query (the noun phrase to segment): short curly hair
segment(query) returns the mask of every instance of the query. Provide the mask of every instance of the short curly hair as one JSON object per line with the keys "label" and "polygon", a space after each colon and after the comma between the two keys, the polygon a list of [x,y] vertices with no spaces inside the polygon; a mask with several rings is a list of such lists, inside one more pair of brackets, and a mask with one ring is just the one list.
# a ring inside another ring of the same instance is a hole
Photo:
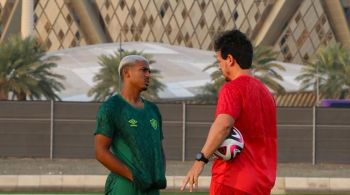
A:
{"label": "short curly hair", "polygon": [[214,48],[216,52],[220,51],[223,59],[226,59],[229,54],[232,55],[242,69],[247,69],[251,68],[252,61],[253,57],[253,49],[252,45],[250,41],[241,31],[233,29],[235,30],[232,30],[226,31],[218,35],[214,43]]}

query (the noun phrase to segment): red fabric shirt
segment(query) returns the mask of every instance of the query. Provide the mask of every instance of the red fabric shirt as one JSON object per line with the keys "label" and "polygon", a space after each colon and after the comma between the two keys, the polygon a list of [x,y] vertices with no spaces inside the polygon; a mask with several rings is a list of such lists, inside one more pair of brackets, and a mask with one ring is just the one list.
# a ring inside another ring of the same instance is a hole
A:
{"label": "red fabric shirt", "polygon": [[229,161],[217,160],[214,163],[212,169],[212,181],[221,184],[256,195],[262,195],[269,194],[275,182],[276,176],[277,154],[277,139],[276,116],[276,105],[272,95],[264,85],[258,80],[253,77],[244,75],[224,84],[220,92],[215,115],[224,114],[229,114],[234,118],[235,122],[234,126],[239,129],[242,134],[244,141],[244,150],[234,159]]}

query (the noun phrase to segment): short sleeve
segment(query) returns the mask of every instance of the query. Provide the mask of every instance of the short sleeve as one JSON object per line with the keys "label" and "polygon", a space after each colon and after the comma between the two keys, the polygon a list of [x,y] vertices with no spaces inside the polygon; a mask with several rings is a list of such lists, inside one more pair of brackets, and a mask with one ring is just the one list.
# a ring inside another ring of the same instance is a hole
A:
{"label": "short sleeve", "polygon": [[114,127],[112,114],[109,110],[106,104],[102,104],[99,109],[97,113],[96,120],[96,126],[95,135],[97,134],[101,134],[106,136],[110,138],[112,138],[114,134]]}
{"label": "short sleeve", "polygon": [[221,88],[219,95],[216,109],[216,113],[215,116],[217,116],[220,114],[227,114],[231,116],[235,119],[237,119],[241,111],[242,107],[242,100],[241,95],[238,88],[234,86],[226,84]]}

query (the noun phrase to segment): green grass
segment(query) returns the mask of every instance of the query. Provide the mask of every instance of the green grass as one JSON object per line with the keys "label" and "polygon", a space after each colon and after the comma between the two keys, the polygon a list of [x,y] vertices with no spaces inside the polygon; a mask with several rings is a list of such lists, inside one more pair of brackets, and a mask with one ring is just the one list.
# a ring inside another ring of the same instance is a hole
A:
{"label": "green grass", "polygon": [[[192,193],[186,192],[162,192],[161,195],[209,195],[209,193],[207,192],[196,192]],[[317,194],[303,194],[297,193],[299,194],[286,194],[289,195],[321,195],[319,194],[326,195],[337,195],[335,194],[327,194],[323,193]]]}
{"label": "green grass", "polygon": [[[90,192],[0,192],[0,195],[2,194],[17,195],[101,195],[104,193]],[[161,192],[161,195],[209,195],[209,193],[207,192],[192,192],[194,193],[186,192]],[[299,195],[318,195],[316,194],[296,194]],[[288,194],[291,195],[296,195],[294,194]],[[327,194],[328,195],[332,195],[332,194]],[[321,194],[327,195],[325,194],[323,193]],[[334,193],[333,195],[336,195]]]}
{"label": "green grass", "polygon": [[[2,194],[19,195],[59,195],[101,195],[104,193],[96,192],[0,192],[0,195]],[[164,195],[209,195],[209,193],[207,192],[192,192],[194,193],[186,192],[162,192],[159,194]],[[318,195],[316,194],[297,194],[300,195]],[[294,194],[288,194],[291,195],[296,195]],[[332,195],[332,194],[327,194],[328,195]],[[326,194],[323,193],[325,195],[327,195]],[[334,193],[333,195],[336,195]]]}
{"label": "green grass", "polygon": [[[83,192],[81,193],[77,192],[0,192],[0,194],[4,194],[19,195],[54,195],[52,194],[57,195],[102,195],[102,193],[95,193]],[[209,195],[209,193],[205,192],[196,192],[192,193],[188,192],[161,192],[161,195]]]}
{"label": "green grass", "polygon": [[191,192],[193,193],[187,192],[162,192],[161,195],[209,195],[209,193],[205,192]]}

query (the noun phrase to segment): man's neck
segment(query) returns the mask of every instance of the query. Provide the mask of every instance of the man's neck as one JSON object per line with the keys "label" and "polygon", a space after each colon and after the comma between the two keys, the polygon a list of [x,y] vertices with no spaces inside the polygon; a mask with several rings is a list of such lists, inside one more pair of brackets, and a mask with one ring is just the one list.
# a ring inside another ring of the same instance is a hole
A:
{"label": "man's neck", "polygon": [[236,74],[232,76],[231,80],[233,80],[239,77],[240,76],[245,76],[243,75],[249,76],[253,75],[251,73],[251,69],[241,69],[239,70],[238,70]]}
{"label": "man's neck", "polygon": [[121,90],[121,95],[126,101],[135,106],[140,106],[141,103],[142,105],[142,100],[140,94],[140,92],[136,90],[131,90],[133,89],[123,87]]}

